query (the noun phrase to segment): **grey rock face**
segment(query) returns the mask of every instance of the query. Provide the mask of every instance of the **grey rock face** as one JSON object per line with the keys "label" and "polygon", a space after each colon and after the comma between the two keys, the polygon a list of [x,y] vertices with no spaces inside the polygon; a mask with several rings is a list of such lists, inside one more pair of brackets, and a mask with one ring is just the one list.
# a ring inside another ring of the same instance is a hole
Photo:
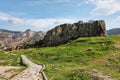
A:
{"label": "grey rock face", "polygon": [[106,30],[105,21],[103,20],[98,20],[100,21],[95,21],[88,23],[90,22],[85,23],[82,21],[76,22],[78,23],[70,24],[64,24],[57,26],[53,29],[48,31],[45,36],[42,43],[42,46],[54,46],[66,43],[70,40],[73,40],[79,37],[84,37],[99,36],[106,36]]}
{"label": "grey rock face", "polygon": [[33,37],[32,37],[25,42],[22,46],[26,48],[28,47],[28,48],[32,46],[37,46],[38,42],[39,44],[40,42],[44,37],[46,33],[47,32],[38,31],[40,32],[36,32]]}

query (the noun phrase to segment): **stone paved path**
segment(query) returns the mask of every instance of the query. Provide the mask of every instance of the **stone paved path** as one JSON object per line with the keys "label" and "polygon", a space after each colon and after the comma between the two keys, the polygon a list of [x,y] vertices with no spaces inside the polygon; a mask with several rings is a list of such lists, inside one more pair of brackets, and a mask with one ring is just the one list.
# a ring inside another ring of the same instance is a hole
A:
{"label": "stone paved path", "polygon": [[28,65],[28,68],[13,78],[10,80],[47,80],[45,79],[44,78],[44,77],[42,73],[43,67],[42,65],[38,65],[30,61],[25,55],[21,55],[22,59],[24,62],[25,63]]}

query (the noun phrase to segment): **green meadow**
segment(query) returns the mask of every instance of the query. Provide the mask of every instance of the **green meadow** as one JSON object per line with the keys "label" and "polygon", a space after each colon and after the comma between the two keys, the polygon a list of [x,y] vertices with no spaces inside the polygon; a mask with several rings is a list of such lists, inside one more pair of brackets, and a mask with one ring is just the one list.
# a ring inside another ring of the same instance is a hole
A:
{"label": "green meadow", "polygon": [[115,79],[120,80],[120,36],[109,36],[105,37],[93,37],[79,38],[64,45],[57,46],[53,47],[49,47],[33,48],[23,50],[5,51],[0,51],[0,66],[4,66],[8,65],[13,66],[21,66],[26,67],[20,63],[20,55],[24,54],[25,55],[32,61],[38,64],[45,64],[46,67],[44,71],[48,78],[48,80],[94,80],[92,79],[98,80],[98,79],[93,77],[86,73],[84,72],[92,72],[92,70],[95,70],[103,72],[106,75],[108,75]]}

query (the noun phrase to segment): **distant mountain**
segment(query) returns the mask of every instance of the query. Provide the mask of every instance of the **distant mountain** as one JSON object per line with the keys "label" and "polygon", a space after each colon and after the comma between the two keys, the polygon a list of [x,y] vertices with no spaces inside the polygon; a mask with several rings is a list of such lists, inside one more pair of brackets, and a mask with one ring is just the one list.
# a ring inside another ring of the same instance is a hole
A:
{"label": "distant mountain", "polygon": [[20,31],[13,31],[2,29],[0,29],[0,32],[3,32],[14,33],[12,34],[16,33],[14,34],[21,33]]}
{"label": "distant mountain", "polygon": [[108,30],[107,33],[109,35],[120,35],[120,28],[115,28]]}
{"label": "distant mountain", "polygon": [[34,45],[35,42],[39,41],[44,38],[44,37],[46,33],[41,31],[37,32],[33,31],[29,29],[23,32],[17,31],[12,31],[0,29],[0,49],[18,49],[25,46],[30,45]]}

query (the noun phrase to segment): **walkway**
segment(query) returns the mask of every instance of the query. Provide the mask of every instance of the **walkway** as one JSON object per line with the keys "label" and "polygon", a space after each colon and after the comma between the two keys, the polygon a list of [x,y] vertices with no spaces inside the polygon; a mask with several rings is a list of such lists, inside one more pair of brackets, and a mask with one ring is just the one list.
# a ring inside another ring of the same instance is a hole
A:
{"label": "walkway", "polygon": [[30,61],[25,55],[21,55],[22,60],[24,64],[28,65],[28,68],[13,78],[10,80],[47,80],[44,74],[45,73],[41,71],[43,71],[44,66],[40,65],[38,65]]}

